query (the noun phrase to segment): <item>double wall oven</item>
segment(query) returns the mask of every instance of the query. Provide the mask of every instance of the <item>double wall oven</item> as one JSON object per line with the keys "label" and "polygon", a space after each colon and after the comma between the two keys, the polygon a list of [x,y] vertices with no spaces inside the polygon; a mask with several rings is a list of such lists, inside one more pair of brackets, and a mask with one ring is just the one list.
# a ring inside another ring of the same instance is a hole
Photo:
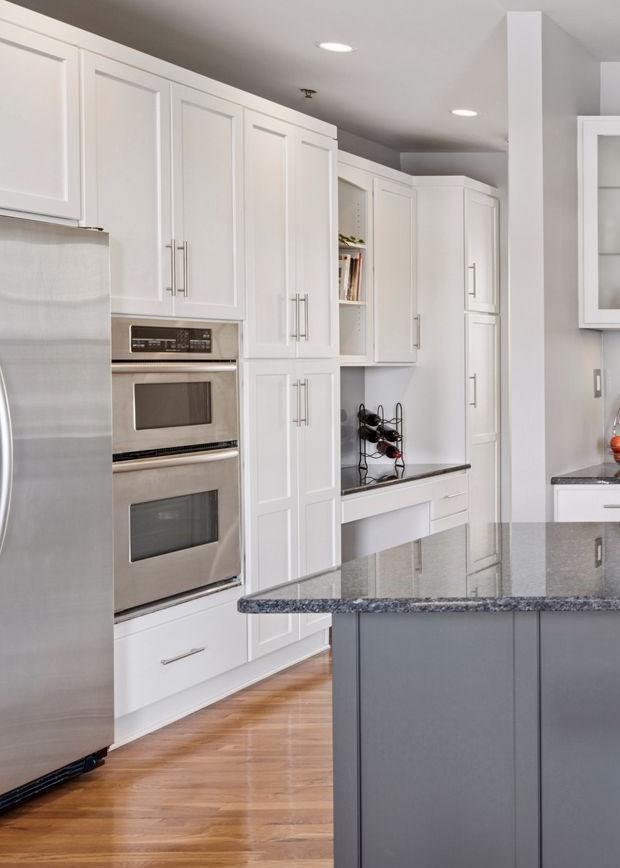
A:
{"label": "double wall oven", "polygon": [[240,536],[240,478],[238,440],[238,373],[239,337],[238,324],[144,319],[116,316],[112,320],[113,424],[115,543],[115,609],[117,613],[154,604],[176,596],[194,593],[238,577],[241,569]]}

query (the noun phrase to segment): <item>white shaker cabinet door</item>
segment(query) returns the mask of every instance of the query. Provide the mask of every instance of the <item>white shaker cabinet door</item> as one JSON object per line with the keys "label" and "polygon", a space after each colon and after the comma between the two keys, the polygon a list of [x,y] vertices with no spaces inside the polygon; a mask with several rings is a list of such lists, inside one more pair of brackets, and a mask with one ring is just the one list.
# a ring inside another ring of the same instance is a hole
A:
{"label": "white shaker cabinet door", "polygon": [[375,361],[382,362],[410,364],[416,362],[420,336],[420,324],[417,313],[414,247],[416,230],[415,191],[407,185],[381,178],[375,178],[373,182],[374,291],[375,343]]}
{"label": "white shaker cabinet door", "polygon": [[[297,436],[299,412],[298,395],[293,361],[259,361],[244,364],[244,387],[246,414],[246,547],[248,591],[254,592],[298,578]],[[250,651],[252,659],[280,648],[299,638],[299,620],[297,615],[283,614],[249,615]]]}
{"label": "white shaker cabinet door", "polygon": [[80,216],[79,91],[79,73],[78,48],[4,22],[0,22],[0,208],[77,220]]}
{"label": "white shaker cabinet door", "polygon": [[336,244],[337,174],[337,144],[335,140],[302,130],[299,134],[296,163],[296,290],[299,294],[300,338],[297,355],[308,358],[336,357],[338,353],[338,308]]}
{"label": "white shaker cabinet door", "polygon": [[294,161],[298,133],[294,127],[265,115],[245,111],[245,213],[247,320],[245,354],[250,357],[278,358],[295,356],[300,322],[300,312],[295,293],[294,180],[295,176]]}
{"label": "white shaker cabinet door", "polygon": [[173,233],[176,243],[176,280],[175,315],[186,318],[196,317],[242,319],[244,303],[243,220],[243,109],[232,103],[174,83],[172,87],[173,163]]}
{"label": "white shaker cabinet door", "polygon": [[497,561],[499,554],[499,542],[496,524],[499,520],[499,340],[500,321],[497,316],[482,314],[467,314],[468,342],[467,350],[468,362],[468,459],[471,464],[469,475],[469,508],[468,567],[470,571],[486,567]]}
{"label": "white shaker cabinet door", "polygon": [[[297,362],[297,371],[300,393],[300,415],[298,463],[299,495],[299,575],[303,576],[327,570],[340,564],[341,525],[340,520],[339,399],[339,367],[336,360]],[[302,637],[330,626],[331,617],[324,614],[301,614],[300,627]]]}
{"label": "white shaker cabinet door", "polygon": [[110,234],[112,311],[120,313],[155,315],[171,315],[174,287],[172,269],[175,251],[171,247],[170,84],[166,80],[118,62],[87,52],[82,53],[83,121],[84,224],[101,227]]}
{"label": "white shaker cabinet door", "polygon": [[499,307],[498,276],[498,216],[499,210],[498,199],[472,190],[465,190],[466,271],[466,290],[465,307],[470,310],[497,314]]}

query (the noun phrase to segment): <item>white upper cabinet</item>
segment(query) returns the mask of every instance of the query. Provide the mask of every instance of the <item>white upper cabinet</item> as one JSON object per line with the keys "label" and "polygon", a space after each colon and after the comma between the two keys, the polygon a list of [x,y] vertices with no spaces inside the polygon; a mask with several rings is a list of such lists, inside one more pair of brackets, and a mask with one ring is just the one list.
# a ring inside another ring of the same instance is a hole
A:
{"label": "white upper cabinet", "polygon": [[415,202],[415,191],[408,185],[382,178],[375,178],[373,184],[373,207],[375,360],[381,362],[410,364],[416,361],[420,342],[420,323],[417,312],[415,261],[414,249],[416,225]]}
{"label": "white upper cabinet", "polygon": [[258,113],[246,112],[245,128],[246,242],[247,306],[248,318],[246,356],[267,358],[336,356],[337,352],[337,333],[335,237],[336,153],[335,141],[325,136],[305,132],[292,125]]}
{"label": "white upper cabinet", "polygon": [[580,293],[579,318],[581,327],[598,328],[620,328],[620,117],[579,117],[579,244],[580,264],[579,271]]}
{"label": "white upper cabinet", "polygon": [[497,313],[499,309],[498,231],[498,200],[481,192],[465,190],[465,201],[466,288],[465,307],[469,310],[490,313]]}
{"label": "white upper cabinet", "polygon": [[293,230],[293,208],[294,160],[296,133],[295,127],[269,117],[246,111],[245,130],[245,157],[246,219],[245,223],[247,291],[247,355],[254,357],[292,357],[296,355],[296,337],[299,325],[299,306],[295,292],[295,242]]}
{"label": "white upper cabinet", "polygon": [[176,277],[175,314],[184,317],[242,318],[244,299],[243,228],[243,109],[231,103],[184,86],[172,84],[173,223],[173,234],[176,246]]}
{"label": "white upper cabinet", "polygon": [[112,310],[120,313],[164,315],[172,313],[174,282],[172,271],[176,251],[172,248],[170,178],[170,84],[164,79],[100,56],[83,52],[82,70],[84,139],[83,143],[84,225],[103,227],[110,235]]}
{"label": "white upper cabinet", "polygon": [[301,130],[299,134],[296,163],[296,290],[299,294],[300,336],[297,355],[314,358],[338,356],[338,321],[336,277],[336,213],[337,193],[336,162],[337,146],[335,140]]}
{"label": "white upper cabinet", "polygon": [[0,208],[76,220],[80,218],[79,107],[79,75],[78,48],[5,22],[0,22],[0,113],[1,123],[0,146]]}

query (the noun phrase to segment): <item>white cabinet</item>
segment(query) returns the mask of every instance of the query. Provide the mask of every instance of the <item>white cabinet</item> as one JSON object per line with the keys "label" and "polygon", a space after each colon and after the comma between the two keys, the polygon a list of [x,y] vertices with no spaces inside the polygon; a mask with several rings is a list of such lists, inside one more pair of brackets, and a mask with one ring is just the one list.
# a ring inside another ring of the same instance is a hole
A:
{"label": "white cabinet", "polygon": [[0,208],[78,220],[80,216],[79,95],[78,48],[3,21],[0,25],[0,116],[2,123],[0,142]]}
{"label": "white cabinet", "polygon": [[246,355],[258,358],[329,357],[337,354],[336,266],[335,247],[335,141],[327,137],[303,132],[294,126],[256,112],[246,112],[245,141],[247,294],[248,317]]}
{"label": "white cabinet", "polygon": [[465,235],[466,257],[466,286],[465,305],[468,310],[491,313],[497,313],[499,309],[498,229],[499,225],[498,216],[499,212],[498,199],[474,190],[465,190]]}
{"label": "white cabinet", "polygon": [[84,136],[83,145],[84,225],[103,227],[110,235],[112,310],[119,313],[163,315],[172,313],[173,276],[171,272],[173,262],[170,184],[171,170],[170,147],[170,85],[166,80],[101,56],[84,52],[82,58],[83,111]]}
{"label": "white cabinet", "polygon": [[[248,591],[253,592],[337,565],[340,555],[338,433],[339,382],[337,361],[308,361],[266,360],[244,363],[246,465],[245,472],[247,531],[246,556]],[[309,618],[283,614],[250,617],[250,655],[254,658],[272,651],[328,625],[329,618]]]}
{"label": "white cabinet", "polygon": [[579,117],[579,268],[580,298],[579,313],[580,326],[588,328],[620,328],[620,117]]}
{"label": "white cabinet", "polygon": [[468,313],[467,318],[467,373],[468,393],[467,397],[468,417],[467,421],[468,459],[471,465],[469,476],[469,512],[468,567],[470,571],[484,568],[496,561],[499,551],[499,540],[496,523],[499,518],[499,318],[493,315]]}
{"label": "white cabinet", "polygon": [[175,315],[187,318],[243,318],[244,296],[243,201],[243,109],[235,104],[174,83],[172,89],[173,235],[176,247],[176,273]]}
{"label": "white cabinet", "polygon": [[84,224],[102,227],[110,233],[112,308],[113,312],[145,315],[235,319],[244,315],[242,109],[236,105],[104,57],[84,52],[82,65],[84,133]]}
{"label": "white cabinet", "polygon": [[379,362],[402,363],[410,364],[416,361],[420,340],[420,322],[417,314],[414,245],[416,220],[415,215],[415,192],[410,186],[383,178],[375,178],[373,184],[373,235],[375,335],[375,360]]}
{"label": "white cabinet", "polygon": [[590,485],[581,485],[561,484],[554,486],[554,520],[562,522],[617,522],[620,517],[620,486],[615,484],[609,485],[594,484]]}

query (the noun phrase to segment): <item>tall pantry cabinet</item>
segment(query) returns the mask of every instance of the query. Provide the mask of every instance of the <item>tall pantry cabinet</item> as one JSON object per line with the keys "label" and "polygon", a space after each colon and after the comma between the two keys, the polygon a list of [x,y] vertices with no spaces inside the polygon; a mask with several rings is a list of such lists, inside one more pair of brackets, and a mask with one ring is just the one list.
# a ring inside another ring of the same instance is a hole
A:
{"label": "tall pantry cabinet", "polygon": [[[246,112],[244,161],[246,193],[245,228],[247,260],[247,326],[244,371],[246,465],[245,469],[247,590],[252,592],[339,564],[340,557],[339,486],[339,386],[336,272],[336,140],[255,112]],[[255,659],[329,626],[329,615],[250,616],[249,656]]]}
{"label": "tall pantry cabinet", "polygon": [[418,411],[410,423],[409,436],[416,444],[420,460],[441,462],[466,461],[471,464],[469,483],[468,570],[473,573],[495,563],[499,555],[499,543],[495,526],[500,516],[500,455],[499,338],[498,201],[495,189],[465,177],[416,177],[418,212],[418,278],[421,314],[426,338],[413,385],[413,401]]}

